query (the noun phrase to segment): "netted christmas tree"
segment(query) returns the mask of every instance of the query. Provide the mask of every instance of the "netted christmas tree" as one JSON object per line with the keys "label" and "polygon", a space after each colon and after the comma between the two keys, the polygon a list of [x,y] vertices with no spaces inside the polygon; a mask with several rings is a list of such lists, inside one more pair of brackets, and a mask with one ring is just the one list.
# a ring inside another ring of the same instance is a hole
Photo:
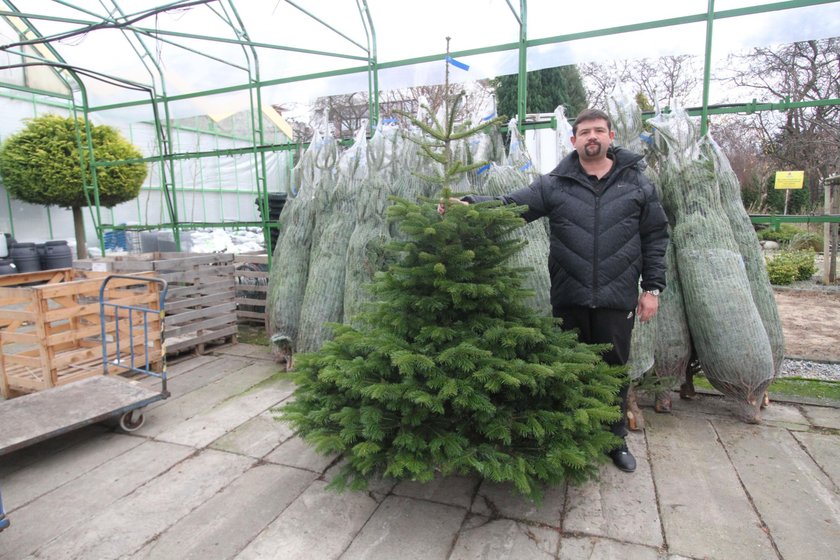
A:
{"label": "netted christmas tree", "polygon": [[545,485],[586,480],[597,472],[596,466],[618,442],[606,427],[620,416],[614,400],[624,375],[621,369],[606,365],[599,356],[605,347],[580,344],[574,333],[562,331],[555,319],[537,315],[524,303],[531,293],[523,288],[525,270],[507,264],[525,243],[510,234],[524,225],[520,209],[492,201],[468,206],[449,201],[449,183],[471,168],[453,160],[450,142],[477,133],[479,128],[454,124],[454,110],[449,110],[445,122],[421,123],[429,138],[422,150],[439,162],[445,212],[438,212],[438,198],[414,202],[395,198],[387,217],[400,228],[401,236],[389,246],[397,262],[376,276],[372,289],[377,301],[351,325],[334,324],[335,337],[316,352],[298,355],[294,377],[298,385],[293,402],[279,409],[279,419],[287,422],[320,453],[343,453],[342,468],[332,482],[334,488],[364,489],[370,479],[385,477],[429,482],[438,475],[474,475],[497,482],[510,482],[523,494],[537,498]]}

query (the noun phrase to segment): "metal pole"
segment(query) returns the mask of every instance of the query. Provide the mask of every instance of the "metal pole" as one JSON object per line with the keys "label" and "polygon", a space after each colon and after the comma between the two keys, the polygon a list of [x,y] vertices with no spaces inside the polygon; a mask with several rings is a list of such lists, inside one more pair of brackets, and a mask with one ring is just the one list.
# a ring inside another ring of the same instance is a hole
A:
{"label": "metal pole", "polygon": [[379,110],[378,63],[377,58],[376,34],[368,5],[367,0],[362,0],[364,13],[363,20],[365,31],[368,36],[368,65],[369,69],[368,73],[369,89],[369,129],[371,134],[379,122],[380,117]]}
{"label": "metal pole", "polygon": [[[160,180],[162,188],[161,196],[169,213],[177,252],[181,250],[180,230],[179,223],[174,161],[167,157],[172,151],[173,133],[169,107],[169,97],[167,96],[165,75],[154,53],[140,36],[137,31],[132,29],[132,34],[125,33],[126,38],[133,36],[143,50],[142,55],[133,43],[129,40],[130,45],[146,69],[152,81],[152,90],[150,94],[150,103],[154,119],[153,126],[161,156],[159,167]],[[157,95],[155,89],[155,74],[150,67],[149,63],[154,66],[159,78],[161,95]],[[128,17],[117,0],[111,0],[116,11],[124,18]],[[164,116],[164,122],[161,121],[157,106],[159,100],[163,102]],[[171,185],[167,183],[167,172],[171,180]]]}
{"label": "metal pole", "polygon": [[527,0],[520,0],[520,5],[519,26],[520,30],[519,37],[519,62],[518,85],[517,112],[518,116],[517,120],[519,132],[523,132],[523,126],[526,118],[527,108],[527,7]]}
{"label": "metal pole", "polygon": [[[826,241],[824,248],[829,253],[825,253],[827,273],[824,277],[824,285],[833,284],[837,281],[836,270],[838,246],[838,230],[840,225],[836,222],[826,223],[827,230]],[[836,175],[825,179],[825,189],[827,202],[826,211],[830,214],[837,215],[840,211],[840,196],[838,196],[837,185],[840,184],[840,176]]]}
{"label": "metal pole", "polygon": [[[830,257],[831,251],[830,247],[831,233],[831,225],[828,221],[823,224],[824,243],[823,252],[824,261],[823,266],[823,285],[828,285],[830,282]],[[831,183],[822,179],[824,194],[824,211],[827,215],[831,213]]]}
{"label": "metal pole", "polygon": [[708,130],[708,109],[710,82],[710,76],[714,12],[714,0],[708,0],[706,25],[705,61],[704,68],[703,91],[700,132],[702,136],[706,134]]}

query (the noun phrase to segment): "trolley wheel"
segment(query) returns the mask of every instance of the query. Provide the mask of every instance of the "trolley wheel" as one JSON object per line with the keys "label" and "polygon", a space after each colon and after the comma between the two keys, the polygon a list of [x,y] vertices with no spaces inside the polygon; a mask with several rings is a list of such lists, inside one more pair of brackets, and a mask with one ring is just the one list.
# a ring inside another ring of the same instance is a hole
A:
{"label": "trolley wheel", "polygon": [[126,432],[133,432],[140,428],[145,423],[145,418],[143,414],[135,410],[131,410],[122,414],[119,419],[119,428]]}

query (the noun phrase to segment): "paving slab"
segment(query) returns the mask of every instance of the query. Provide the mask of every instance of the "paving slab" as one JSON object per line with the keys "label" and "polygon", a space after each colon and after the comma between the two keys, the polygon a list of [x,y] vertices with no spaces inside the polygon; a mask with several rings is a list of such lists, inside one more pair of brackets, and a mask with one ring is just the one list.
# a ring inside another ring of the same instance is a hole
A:
{"label": "paving slab", "polygon": [[275,373],[275,369],[265,363],[255,363],[238,370],[218,380],[181,395],[175,394],[166,400],[159,406],[147,411],[145,424],[133,433],[139,435],[153,437],[164,431],[216,406],[233,395],[239,394],[268,378]]}
{"label": "paving slab", "polygon": [[603,560],[621,559],[644,560],[660,560],[660,554],[657,549],[634,544],[625,543],[596,537],[563,537],[560,544],[560,550],[558,558],[562,560],[578,560],[582,559]]}
{"label": "paving slab", "polygon": [[806,451],[818,466],[831,480],[834,484],[835,488],[840,488],[840,434],[806,433],[798,432],[792,435],[804,446]]}
{"label": "paving slab", "polygon": [[292,382],[285,380],[268,379],[242,393],[231,396],[212,409],[201,413],[157,435],[155,439],[197,447],[204,447],[251,419],[259,415],[288,397],[294,389]]}
{"label": "paving slab", "polygon": [[803,413],[799,406],[791,404],[771,401],[769,405],[762,410],[761,417],[763,425],[787,428],[791,430],[802,431],[810,429],[811,424],[809,420]]}
{"label": "paving slab", "polygon": [[627,437],[627,442],[638,463],[635,473],[622,472],[610,463],[601,466],[599,479],[580,486],[569,486],[563,523],[563,531],[608,537],[619,541],[659,547],[664,544],[656,497],[644,434],[639,432],[631,432]]}
{"label": "paving slab", "polygon": [[489,518],[503,518],[545,524],[559,529],[566,499],[566,484],[560,484],[546,488],[541,502],[537,503],[518,493],[512,483],[501,484],[485,480],[481,485],[471,507],[471,512]]}
{"label": "paving slab", "polygon": [[296,499],[316,477],[314,473],[276,465],[264,464],[253,467],[209,500],[154,539],[131,558],[137,560],[175,559],[182,560],[223,560],[231,558],[248,545],[250,541]]}
{"label": "paving slab", "polygon": [[741,560],[748,558],[752,560],[778,558],[768,537],[761,528],[761,521],[754,510],[724,449],[717,440],[717,433],[707,417],[675,412],[671,414],[653,414],[646,417],[646,432],[653,477],[659,500],[659,507],[669,552],[690,557]]}
{"label": "paving slab", "polygon": [[[674,393],[672,401],[674,411],[685,414],[695,414],[705,416],[713,416],[741,421],[735,411],[734,401],[718,394],[698,394],[692,399],[680,399],[678,393]],[[782,402],[773,401],[761,411],[762,423],[769,425],[775,425],[797,430],[805,430],[810,424],[808,419],[802,412],[799,405]],[[646,418],[655,413],[651,408],[646,407],[644,413]]]}
{"label": "paving slab", "polygon": [[236,560],[310,560],[334,559],[339,557],[369,518],[379,504],[368,495],[360,492],[347,492],[339,493],[326,489],[326,482],[316,480],[296,499],[242,551],[235,556]]}
{"label": "paving slab", "polygon": [[390,496],[382,502],[342,556],[341,560],[445,560],[448,556],[467,511],[459,507],[396,496]]}
{"label": "paving slab", "polygon": [[[387,496],[400,481],[389,477],[382,477],[372,476],[368,481],[367,489],[363,490],[380,503]],[[341,472],[346,464],[346,458],[342,457],[330,465],[323,473],[320,479],[330,484],[336,476]]]}
{"label": "paving slab", "polygon": [[555,530],[504,519],[493,520],[474,515],[467,523],[469,525],[461,530],[449,560],[553,560],[560,540],[560,534]]}
{"label": "paving slab", "polygon": [[[726,398],[719,395],[712,395],[699,393],[694,397],[690,399],[681,399],[677,393],[674,393],[672,400],[672,411],[678,413],[685,415],[715,416],[735,419],[734,407]],[[649,409],[646,405],[644,410],[645,420],[656,415],[651,405]]]}
{"label": "paving slab", "polygon": [[71,560],[86,559],[107,560],[127,557],[136,552],[149,541],[205,502],[237,478],[253,464],[253,459],[211,450],[206,450],[179,463],[175,467],[111,505],[101,509],[85,523],[86,530],[66,532],[37,550],[34,557],[52,560]]}
{"label": "paving slab", "polygon": [[840,408],[815,406],[809,405],[801,405],[805,414],[814,426],[833,429],[840,430]]}
{"label": "paving slab", "polygon": [[[837,408],[772,402],[762,426],[747,426],[736,419],[724,398],[705,395],[693,402],[675,401],[674,415],[658,415],[646,408],[647,434],[631,434],[630,444],[641,465],[635,474],[627,475],[606,464],[598,486],[573,489],[577,496],[567,495],[563,485],[549,490],[539,507],[503,485],[442,479],[428,485],[373,480],[367,492],[335,493],[324,488],[341,464],[337,456],[322,456],[290,432],[287,425],[273,422],[269,408],[225,419],[225,432],[196,440],[201,449],[146,439],[200,416],[238,404],[244,393],[265,390],[264,382],[282,367],[238,344],[241,356],[219,351],[178,364],[179,372],[170,378],[184,390],[147,412],[146,436],[116,434],[99,426],[90,426],[0,457],[0,486],[11,514],[12,527],[0,534],[0,560],[32,559],[185,558],[285,559],[354,558],[552,558],[617,558],[675,560],[827,557],[837,554],[838,542],[829,529],[837,527],[838,470],[840,449]],[[664,547],[646,545],[645,525],[626,513],[623,521],[612,514],[613,506],[641,491],[631,506],[653,507],[659,497]],[[645,436],[648,440],[650,477],[657,493],[650,497],[642,490]],[[774,474],[755,467],[768,459],[795,469]],[[799,461],[812,464],[803,471],[793,467]],[[126,441],[140,442],[119,452]],[[622,534],[635,526],[635,535]],[[204,429],[217,430],[211,421]]]}
{"label": "paving slab", "polygon": [[0,479],[12,473],[44,460],[73,446],[98,437],[112,430],[101,424],[92,424],[54,437],[15,451],[0,458]]}
{"label": "paving slab", "polygon": [[242,343],[223,346],[214,350],[213,354],[221,356],[227,355],[242,356],[263,360],[274,361],[270,348],[266,346]]}
{"label": "paving slab", "polygon": [[264,458],[265,461],[294,467],[308,470],[319,473],[323,473],[330,465],[336,461],[339,455],[324,455],[316,452],[314,448],[298,437],[293,437],[282,444]]}
{"label": "paving slab", "polygon": [[[220,359],[200,355],[198,367],[192,368],[177,375],[171,375],[167,366],[166,390],[170,392],[170,398],[177,398],[219,380],[233,372],[241,370],[253,364],[255,361],[239,358],[230,358]],[[147,377],[141,382],[145,387],[156,388],[160,387],[160,380],[153,377]],[[145,410],[150,410],[166,403],[167,399],[155,402],[148,406]],[[192,365],[192,361],[184,362],[184,366]]]}
{"label": "paving slab", "polygon": [[468,509],[473,500],[476,489],[481,481],[477,477],[454,476],[438,477],[431,481],[424,483],[405,480],[400,482],[393,488],[392,493],[396,495],[432,501],[457,506]]}
{"label": "paving slab", "polygon": [[[0,538],[0,559],[16,560],[31,553],[44,543],[68,533],[75,534],[97,530],[89,524],[101,511],[188,457],[194,450],[180,446],[155,442],[145,442],[107,461],[22,508],[9,512],[13,525],[13,530],[5,531]],[[109,442],[119,448],[120,440]],[[42,558],[53,558],[47,555]]]}
{"label": "paving slab", "polygon": [[211,448],[250,456],[257,458],[261,458],[278,447],[282,443],[292,437],[294,433],[288,424],[275,420],[272,411],[266,411],[246,422],[218,439],[211,444]]}
{"label": "paving slab", "polygon": [[16,471],[7,476],[0,477],[0,488],[2,492],[5,509],[10,512],[40,496],[53,490],[82,475],[113,458],[118,456],[143,443],[145,439],[112,433],[103,433],[99,436],[63,450],[25,469]]}
{"label": "paving slab", "polygon": [[715,422],[718,434],[782,556],[785,560],[827,558],[835,557],[840,549],[840,499],[835,486],[804,451],[792,434],[784,429]]}
{"label": "paving slab", "polygon": [[[175,360],[167,360],[167,378],[171,380],[185,373],[197,373],[206,367],[220,360],[213,356],[195,356],[187,359]],[[154,378],[149,378],[148,381],[154,382]]]}

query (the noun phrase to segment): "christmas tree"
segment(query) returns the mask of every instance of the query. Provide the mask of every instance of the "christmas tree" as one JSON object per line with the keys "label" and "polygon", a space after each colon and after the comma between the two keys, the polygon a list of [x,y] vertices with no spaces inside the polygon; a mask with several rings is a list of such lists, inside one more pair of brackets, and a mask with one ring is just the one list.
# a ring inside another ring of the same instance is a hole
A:
{"label": "christmas tree", "polygon": [[363,489],[374,476],[430,482],[438,474],[476,475],[497,482],[512,482],[522,494],[537,498],[545,485],[586,480],[596,472],[596,465],[617,442],[606,426],[620,415],[614,402],[624,371],[604,364],[599,355],[606,347],[580,344],[574,333],[562,331],[555,319],[538,316],[525,305],[524,270],[510,267],[506,261],[523,246],[509,234],[523,225],[522,209],[495,202],[466,205],[448,202],[450,180],[470,167],[452,161],[451,140],[468,137],[470,129],[453,123],[455,110],[449,110],[443,123],[435,119],[422,127],[429,139],[424,152],[441,154],[444,214],[438,212],[438,199],[418,203],[395,199],[387,214],[403,234],[390,248],[398,261],[376,277],[372,289],[377,302],[352,325],[332,325],[336,336],[318,351],[297,356],[294,378],[297,385],[294,401],[280,409],[279,417],[320,452],[344,454],[343,468],[331,483],[335,488]]}

